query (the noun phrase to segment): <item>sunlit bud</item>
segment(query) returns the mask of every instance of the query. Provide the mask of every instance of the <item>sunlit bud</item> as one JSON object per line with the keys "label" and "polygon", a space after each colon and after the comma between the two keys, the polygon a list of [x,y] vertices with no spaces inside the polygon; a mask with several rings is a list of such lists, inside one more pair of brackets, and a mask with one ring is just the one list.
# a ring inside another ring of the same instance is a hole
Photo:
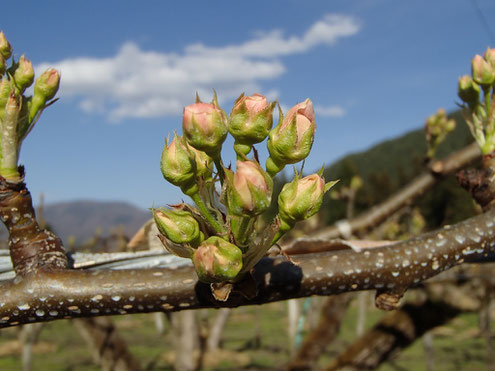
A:
{"label": "sunlit bud", "polygon": [[12,54],[12,48],[9,42],[6,38],[3,32],[4,31],[0,32],[0,55],[6,60],[10,58]]}
{"label": "sunlit bud", "polygon": [[51,100],[55,95],[59,89],[60,77],[60,73],[56,69],[50,68],[42,73],[36,80],[34,87],[34,96],[38,95],[44,98],[45,101]]}
{"label": "sunlit bud", "polygon": [[193,259],[193,263],[200,280],[207,283],[230,281],[236,278],[242,267],[242,252],[238,247],[223,239],[216,236],[212,236],[203,242],[194,252]]}
{"label": "sunlit bud", "polygon": [[153,210],[154,219],[160,233],[176,244],[188,244],[194,247],[198,246],[202,241],[204,237],[202,232],[200,230],[198,223],[191,213],[183,210],[161,208]]}
{"label": "sunlit bud", "polygon": [[317,174],[313,174],[300,179],[297,174],[292,182],[285,184],[280,193],[278,199],[279,212],[282,221],[292,226],[295,222],[306,219],[317,213],[321,206],[324,193],[333,186],[337,182],[330,182],[326,184],[321,176]]}
{"label": "sunlit bud", "polygon": [[267,137],[273,123],[273,110],[275,103],[268,104],[267,100],[263,95],[257,94],[250,96],[246,96],[242,95],[237,99],[231,112],[228,130],[238,143],[250,145],[261,142]]}
{"label": "sunlit bud", "polygon": [[261,214],[270,206],[273,187],[273,182],[269,175],[265,172],[257,162],[253,161],[237,161],[236,171],[232,176],[232,172],[227,171],[228,186],[227,190],[228,204],[228,208],[232,214],[240,216],[255,216]]}
{"label": "sunlit bud", "polygon": [[23,54],[19,60],[15,69],[13,77],[14,77],[15,84],[20,91],[23,91],[33,83],[34,77],[34,70],[31,61],[26,58]]}
{"label": "sunlit bud", "polygon": [[[309,154],[313,143],[316,126],[313,105],[309,98],[304,101],[291,108],[283,119],[275,128],[270,131],[267,145],[270,155],[270,160],[279,166],[298,162],[306,158]],[[270,161],[267,161],[267,169],[270,173],[274,172],[268,169]]]}
{"label": "sunlit bud", "polygon": [[162,153],[160,166],[163,175],[166,180],[171,183],[182,188],[187,187],[195,181],[196,169],[196,163],[193,156],[190,152],[187,145],[184,140],[175,133],[174,132],[174,137],[170,144],[168,142],[168,137]]}
{"label": "sunlit bud", "polygon": [[469,75],[465,75],[460,77],[458,83],[458,95],[461,100],[471,106],[473,106],[479,103],[480,89],[479,85],[475,83]]}
{"label": "sunlit bud", "polygon": [[54,97],[58,90],[60,82],[60,73],[56,69],[50,68],[45,71],[36,79],[34,87],[34,93],[29,108],[29,121],[32,121],[35,117],[37,113],[45,107],[46,102],[50,100]]}
{"label": "sunlit bud", "polygon": [[490,65],[482,56],[476,55],[472,60],[472,72],[473,80],[477,83],[481,85],[486,86],[492,85],[495,81],[495,68]]}
{"label": "sunlit bud", "polygon": [[495,48],[487,48],[484,55],[485,60],[493,67],[491,68],[495,68]]}
{"label": "sunlit bud", "polygon": [[202,177],[205,179],[211,178],[212,174],[213,164],[212,158],[202,151],[196,149],[190,145],[186,143],[190,151],[194,158],[196,163],[196,177]]}
{"label": "sunlit bud", "polygon": [[220,153],[222,144],[227,136],[227,119],[223,111],[213,104],[200,102],[185,107],[183,115],[183,130],[184,136],[190,145],[205,152],[212,157],[216,157]]}

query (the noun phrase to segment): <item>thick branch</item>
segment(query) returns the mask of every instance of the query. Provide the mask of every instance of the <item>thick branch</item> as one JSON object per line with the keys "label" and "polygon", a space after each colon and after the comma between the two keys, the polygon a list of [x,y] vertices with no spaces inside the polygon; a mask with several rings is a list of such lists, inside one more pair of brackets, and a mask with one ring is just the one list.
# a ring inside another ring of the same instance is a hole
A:
{"label": "thick branch", "polygon": [[495,252],[495,208],[455,225],[396,244],[368,250],[359,253],[349,250],[297,256],[295,265],[287,261],[285,257],[263,258],[253,271],[253,281],[257,290],[256,296],[247,299],[243,294],[250,282],[237,284],[226,302],[217,301],[212,296],[209,285],[198,282],[192,268],[131,270],[114,270],[92,271],[73,270],[32,272],[0,285],[0,326],[4,327],[26,323],[77,317],[178,310],[211,307],[234,307],[242,305],[259,304],[313,295],[328,295],[351,291],[376,289],[382,292],[400,295],[407,289],[455,265],[482,258]]}
{"label": "thick branch", "polygon": [[[315,234],[315,236],[324,239],[333,239],[341,236],[347,238],[347,235],[357,234],[365,232],[382,222],[402,207],[417,197],[423,194],[445,176],[459,170],[481,155],[478,145],[474,143],[454,153],[441,161],[437,161],[433,163],[431,172],[426,172],[418,176],[409,184],[380,204],[352,219],[338,222],[336,225],[323,229]],[[295,246],[289,246],[286,251],[289,254],[299,253]]]}
{"label": "thick branch", "polygon": [[68,264],[67,258],[60,239],[52,233],[41,229],[36,221],[31,196],[24,183],[10,183],[5,179],[0,177],[0,218],[7,228],[9,232],[9,242],[10,254],[14,268],[17,274],[25,274],[31,271],[41,269],[60,269],[67,268]]}

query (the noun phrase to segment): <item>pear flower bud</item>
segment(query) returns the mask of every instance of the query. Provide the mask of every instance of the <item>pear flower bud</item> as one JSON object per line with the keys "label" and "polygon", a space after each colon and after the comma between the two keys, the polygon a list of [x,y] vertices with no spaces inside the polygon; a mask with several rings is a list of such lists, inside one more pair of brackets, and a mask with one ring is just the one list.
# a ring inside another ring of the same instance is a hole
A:
{"label": "pear flower bud", "polygon": [[217,236],[212,236],[201,243],[194,253],[192,260],[196,271],[200,280],[207,283],[224,282],[234,280],[242,268],[242,251],[235,245]]}
{"label": "pear flower bud", "polygon": [[200,230],[199,225],[195,218],[189,212],[184,210],[160,208],[153,210],[153,214],[155,222],[160,233],[176,244],[188,244],[193,247],[197,247],[201,243],[204,238],[203,234]]}
{"label": "pear flower bud", "polygon": [[12,54],[12,48],[9,42],[2,31],[1,33],[0,31],[0,55],[6,60],[10,58]]}
{"label": "pear flower bud", "polygon": [[184,136],[190,145],[199,150],[203,151],[212,157],[217,157],[220,153],[222,144],[226,138],[227,134],[227,119],[223,111],[213,104],[199,102],[185,107],[183,115],[183,130]]}
{"label": "pear flower bud", "polygon": [[480,89],[479,85],[475,83],[469,75],[466,75],[459,78],[458,87],[458,95],[461,100],[470,106],[473,106],[479,103]]}
{"label": "pear flower bud", "polygon": [[238,216],[255,216],[260,214],[267,210],[270,205],[273,188],[273,181],[257,162],[253,161],[237,161],[237,168],[235,173],[227,172],[229,184],[227,192],[228,196],[228,207],[231,213]]}
{"label": "pear flower bud", "polygon": [[243,144],[250,145],[261,142],[267,137],[274,121],[272,114],[275,103],[268,104],[267,100],[263,95],[257,94],[250,96],[241,95],[236,101],[230,115],[230,120],[228,129],[237,142]]}
{"label": "pear flower bud", "polygon": [[212,175],[213,163],[212,158],[202,151],[196,149],[190,145],[186,142],[191,154],[192,154],[196,164],[196,177],[202,177],[205,179],[209,179]]}
{"label": "pear flower bud", "polygon": [[487,49],[484,54],[484,57],[487,62],[493,67],[491,68],[495,68],[495,48],[487,48]]}
{"label": "pear flower bud", "polygon": [[325,184],[324,180],[319,174],[312,174],[301,179],[296,175],[293,181],[284,185],[279,195],[278,200],[279,211],[282,222],[292,227],[297,222],[309,218],[319,211],[322,203],[324,193],[337,182],[332,182]]}
{"label": "pear flower bud", "polygon": [[23,54],[19,60],[16,68],[15,69],[13,77],[14,77],[15,84],[20,91],[22,92],[33,83],[34,77],[34,70],[31,61],[26,58]]}
{"label": "pear flower bud", "polygon": [[167,181],[181,188],[184,192],[194,183],[196,174],[196,163],[184,139],[178,136],[174,132],[174,137],[170,144],[168,144],[168,138],[163,150],[160,163],[162,174]]}
{"label": "pear flower bud", "polygon": [[491,66],[482,56],[476,55],[472,60],[472,72],[473,80],[477,83],[483,86],[488,86],[492,85],[495,81],[495,67]]}
{"label": "pear flower bud", "polygon": [[[272,174],[278,172],[287,164],[292,164],[300,161],[306,158],[309,154],[313,143],[316,126],[313,105],[309,98],[304,101],[291,108],[283,119],[283,121],[270,131],[267,145],[270,155],[269,161],[267,163],[267,170]],[[274,171],[268,169],[270,162],[275,164],[281,169]]]}
{"label": "pear flower bud", "polygon": [[43,98],[45,102],[52,99],[55,95],[59,89],[60,77],[60,73],[56,69],[50,68],[42,73],[36,80],[34,87],[34,96],[38,95]]}
{"label": "pear flower bud", "polygon": [[60,79],[60,73],[56,69],[50,68],[45,71],[36,79],[34,87],[34,93],[29,108],[29,121],[31,122],[39,112],[43,110],[47,101],[51,100],[55,95],[59,89]]}

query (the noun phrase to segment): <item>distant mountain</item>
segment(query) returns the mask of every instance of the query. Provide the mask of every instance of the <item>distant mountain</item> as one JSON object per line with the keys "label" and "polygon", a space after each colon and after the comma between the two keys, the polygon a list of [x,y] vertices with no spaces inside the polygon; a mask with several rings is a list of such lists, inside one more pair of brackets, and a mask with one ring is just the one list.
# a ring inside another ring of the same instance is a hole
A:
{"label": "distant mountain", "polygon": [[107,236],[113,231],[122,228],[127,236],[131,237],[151,216],[150,210],[140,209],[126,202],[115,202],[95,201],[80,200],[76,201],[56,203],[44,205],[43,214],[46,221],[50,228],[67,244],[70,237],[74,236],[77,246],[90,239],[97,231],[103,236]]}

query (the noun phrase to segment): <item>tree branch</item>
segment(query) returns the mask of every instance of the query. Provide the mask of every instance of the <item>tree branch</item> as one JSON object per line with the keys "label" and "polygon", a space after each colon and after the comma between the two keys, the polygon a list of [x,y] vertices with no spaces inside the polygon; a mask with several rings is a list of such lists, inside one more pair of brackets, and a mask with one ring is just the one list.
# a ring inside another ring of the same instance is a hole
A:
{"label": "tree branch", "polygon": [[[287,261],[285,257],[265,258],[253,269],[252,282],[241,282],[234,286],[234,290],[227,301],[221,302],[213,298],[209,285],[199,282],[191,266],[172,269],[115,270],[90,271],[72,270],[30,272],[0,285],[0,327],[67,318],[163,311],[175,311],[211,307],[234,307],[316,295],[330,295],[343,292],[376,289],[381,294],[400,297],[406,289],[456,265],[485,257],[495,252],[495,208],[453,226],[446,226],[438,231],[422,235],[404,242],[358,252],[349,249],[325,253],[300,255],[294,258],[296,265]],[[245,297],[246,287],[256,288],[256,296]]]}
{"label": "tree branch", "polygon": [[[347,235],[358,234],[368,231],[383,221],[413,199],[423,194],[445,176],[455,172],[462,168],[480,156],[480,150],[475,142],[441,160],[435,161],[431,164],[431,171],[422,173],[418,176],[409,184],[380,204],[373,207],[367,211],[350,220],[343,220],[332,226],[316,232],[315,236],[326,240],[342,237],[347,238]],[[295,246],[289,246],[285,251],[289,254],[302,253],[297,251]]]}

